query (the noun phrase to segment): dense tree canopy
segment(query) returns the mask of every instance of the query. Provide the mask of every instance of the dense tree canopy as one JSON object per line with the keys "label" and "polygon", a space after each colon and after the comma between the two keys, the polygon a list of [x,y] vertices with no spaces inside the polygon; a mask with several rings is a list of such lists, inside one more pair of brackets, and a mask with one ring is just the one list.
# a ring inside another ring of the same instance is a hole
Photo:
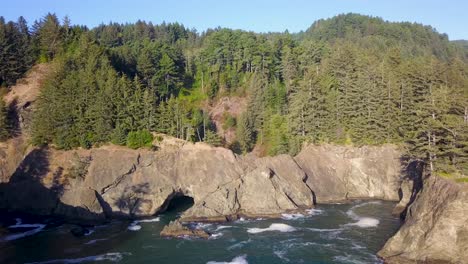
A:
{"label": "dense tree canopy", "polygon": [[406,147],[409,158],[423,160],[430,169],[443,173],[468,174],[468,86],[467,49],[461,42],[451,43],[445,34],[440,34],[431,27],[408,23],[391,23],[378,18],[349,14],[315,22],[307,31],[295,34],[283,33],[260,34],[238,30],[219,28],[200,33],[176,23],[156,25],[142,21],[131,24],[103,24],[93,29],[71,25],[67,18],[62,22],[53,14],[48,14],[29,29],[22,17],[16,22],[0,21],[0,81],[6,86],[12,85],[36,61],[52,61],[55,72],[44,84],[34,120],[33,137],[36,144],[52,144],[60,148],[88,147],[110,141],[117,144],[127,144],[128,136],[133,140],[146,131],[160,132],[191,141],[205,141],[215,145],[228,144],[218,135],[209,114],[209,106],[224,96],[240,96],[248,101],[244,112],[223,127],[236,131],[236,141],[230,146],[237,151],[247,152],[256,148],[265,150],[265,154],[297,153],[305,142],[361,145],[395,143]]}

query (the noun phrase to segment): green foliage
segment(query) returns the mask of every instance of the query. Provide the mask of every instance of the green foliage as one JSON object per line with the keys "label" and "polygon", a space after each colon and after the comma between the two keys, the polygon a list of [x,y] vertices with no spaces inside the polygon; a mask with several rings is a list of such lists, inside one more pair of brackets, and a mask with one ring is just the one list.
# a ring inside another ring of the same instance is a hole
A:
{"label": "green foliage", "polygon": [[133,131],[128,133],[126,141],[126,146],[133,149],[136,149],[144,147],[150,147],[152,146],[153,136],[148,130],[142,130],[138,131]]}
{"label": "green foliage", "polygon": [[245,153],[250,151],[253,148],[254,140],[253,128],[251,123],[246,113],[242,113],[244,114],[241,114],[238,120],[236,133],[239,147],[241,151]]}
{"label": "green foliage", "polygon": [[338,39],[346,39],[364,46],[371,44],[375,46],[379,43],[383,43],[383,48],[395,46],[402,44],[405,53],[416,56],[425,55],[429,52],[440,58],[445,59],[451,56],[453,49],[449,43],[447,34],[439,34],[433,27],[407,22],[401,22],[393,23],[385,21],[381,18],[367,16],[351,13],[336,16],[329,19],[321,19],[315,22],[305,33],[303,37],[324,41],[333,42]]}
{"label": "green foliage", "polygon": [[[237,120],[228,114],[223,117],[223,129],[236,128],[236,140],[231,147],[245,153],[258,146],[270,155],[299,152],[304,142],[346,144],[359,146],[392,143],[404,143],[409,151],[409,157],[426,162],[433,171],[466,175],[468,171],[468,93],[467,53],[462,44],[449,42],[447,36],[436,32],[433,28],[416,24],[387,22],[379,18],[348,14],[317,22],[306,32],[292,35],[288,33],[263,34],[219,28],[199,34],[178,24],[155,25],[142,21],[132,24],[103,24],[89,31],[85,27],[71,26],[68,20],[60,23],[55,15],[49,14],[33,26],[32,34],[28,36],[25,21],[6,23],[0,19],[0,81],[7,85],[14,83],[30,66],[31,58],[52,61],[56,68],[54,75],[44,82],[33,123],[33,139],[36,144],[52,144],[60,148],[88,147],[110,141],[122,145],[126,144],[131,131],[154,131],[191,141],[203,141],[220,146],[222,142],[207,111],[217,98],[236,95],[246,97],[247,106]],[[12,47],[10,43],[19,43],[18,47]],[[7,60],[8,55],[16,60]]]}
{"label": "green foliage", "polygon": [[6,140],[8,137],[10,133],[9,128],[9,124],[7,116],[7,112],[6,108],[5,103],[3,100],[2,96],[0,96],[0,141]]}
{"label": "green foliage", "polygon": [[26,71],[32,66],[33,60],[31,37],[27,24],[24,18],[20,17],[16,23],[11,21],[6,23],[3,17],[0,17],[0,85],[5,84],[8,86],[14,85],[17,79],[21,78]]}
{"label": "green foliage", "polygon": [[223,115],[223,129],[226,130],[232,128],[236,126],[236,121],[235,117],[234,117],[230,114],[228,112],[224,112]]}
{"label": "green foliage", "polygon": [[68,172],[69,173],[64,176],[72,178],[80,178],[84,179],[86,175],[88,172],[88,168],[90,164],[91,160],[90,156],[85,157],[81,157],[76,153],[74,153],[72,160],[71,159],[72,164]]}
{"label": "green foliage", "polygon": [[207,130],[206,133],[204,140],[206,143],[215,146],[222,146],[223,144],[222,139],[219,135],[212,131],[211,130]]}
{"label": "green foliage", "polygon": [[287,117],[276,114],[272,116],[266,129],[266,139],[268,142],[268,154],[271,155],[286,154],[289,150],[288,142],[289,142],[287,125],[286,118]]}

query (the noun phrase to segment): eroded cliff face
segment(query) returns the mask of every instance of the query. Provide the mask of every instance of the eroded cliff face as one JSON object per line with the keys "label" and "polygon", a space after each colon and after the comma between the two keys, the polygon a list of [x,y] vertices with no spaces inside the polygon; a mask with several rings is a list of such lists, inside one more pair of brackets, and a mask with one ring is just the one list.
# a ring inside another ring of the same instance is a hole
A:
{"label": "eroded cliff face", "polygon": [[35,104],[40,92],[40,86],[47,76],[53,69],[50,64],[38,64],[33,67],[23,79],[17,81],[17,84],[11,87],[9,92],[5,95],[3,99],[7,105],[12,127],[12,137],[5,142],[0,142],[0,183],[7,181],[28,153],[33,149],[29,145],[29,137],[32,120],[32,114]]}
{"label": "eroded cliff face", "polygon": [[[255,217],[278,217],[281,213],[302,210],[314,207],[314,201],[321,202],[340,201],[353,198],[375,198],[391,200],[398,200],[399,176],[398,150],[391,146],[376,148],[357,148],[333,146],[309,146],[295,158],[288,155],[260,158],[251,155],[239,157],[227,149],[214,147],[201,143],[194,144],[176,140],[177,144],[161,144],[159,151],[141,150],[132,150],[124,147],[108,146],[87,150],[60,151],[51,149],[36,149],[30,152],[9,179],[0,186],[0,207],[18,210],[26,209],[30,212],[41,214],[52,214],[79,219],[102,219],[121,216],[130,217],[150,216],[164,211],[172,198],[181,194],[194,198],[194,205],[182,215],[182,220],[226,221],[240,216]],[[165,138],[168,142],[175,139]],[[383,155],[386,159],[378,160]]]}
{"label": "eroded cliff face", "polygon": [[304,148],[296,157],[297,162],[308,177],[306,182],[312,189],[316,195],[317,203],[326,203],[358,198],[368,198],[398,201],[400,197],[398,193],[402,171],[400,158],[401,154],[395,146],[389,145],[376,147],[370,146],[360,147],[362,148],[330,145],[323,145],[319,146],[309,146]]}
{"label": "eroded cliff face", "polygon": [[422,188],[416,195],[414,202],[409,206],[404,224],[400,229],[393,237],[389,239],[384,247],[378,254],[385,259],[386,263],[465,263],[468,259],[468,185],[464,184],[459,184],[434,176],[432,176],[424,180]]}

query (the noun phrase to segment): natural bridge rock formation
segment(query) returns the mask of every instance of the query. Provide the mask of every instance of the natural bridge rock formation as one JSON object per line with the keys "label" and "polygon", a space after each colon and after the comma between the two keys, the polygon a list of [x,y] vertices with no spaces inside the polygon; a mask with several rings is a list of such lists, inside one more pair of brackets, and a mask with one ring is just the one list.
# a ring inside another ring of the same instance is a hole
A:
{"label": "natural bridge rock formation", "polygon": [[[63,216],[70,220],[95,222],[113,217],[142,217],[161,213],[169,206],[171,199],[182,195],[194,198],[194,205],[182,214],[181,221],[224,221],[241,217],[278,217],[283,212],[300,211],[314,206],[314,202],[325,203],[357,198],[368,198],[401,201],[396,210],[407,216],[404,225],[379,253],[388,263],[462,263],[467,258],[468,230],[468,196],[467,185],[453,183],[435,176],[421,180],[421,168],[414,164],[402,171],[399,159],[401,154],[392,146],[354,148],[328,145],[307,147],[295,158],[287,155],[259,158],[252,155],[239,156],[226,149],[213,147],[200,143],[194,144],[165,137],[157,151],[145,150],[131,150],[124,147],[108,146],[87,150],[60,151],[51,149],[30,149],[12,175],[4,175],[0,187],[0,208],[23,211],[38,214]],[[8,164],[8,156],[4,154],[2,164]]]}
{"label": "natural bridge rock formation", "polygon": [[[239,216],[256,217],[275,217],[285,212],[296,211],[314,207],[314,201],[325,202],[344,200],[352,198],[375,198],[391,200],[398,200],[400,168],[398,159],[399,153],[393,146],[356,148],[332,146],[309,146],[295,158],[287,155],[261,158],[235,155],[228,149],[212,147],[201,143],[194,144],[175,140],[176,144],[162,145],[158,151],[136,150],[115,146],[109,146],[88,150],[61,151],[36,148],[27,155],[8,181],[2,184],[1,207],[20,209],[27,205],[29,212],[61,215],[69,218],[102,219],[106,217],[125,216],[134,217],[154,215],[165,210],[171,199],[179,194],[194,198],[194,205],[181,216],[183,220],[225,221]],[[30,199],[25,196],[33,194],[42,199]]]}

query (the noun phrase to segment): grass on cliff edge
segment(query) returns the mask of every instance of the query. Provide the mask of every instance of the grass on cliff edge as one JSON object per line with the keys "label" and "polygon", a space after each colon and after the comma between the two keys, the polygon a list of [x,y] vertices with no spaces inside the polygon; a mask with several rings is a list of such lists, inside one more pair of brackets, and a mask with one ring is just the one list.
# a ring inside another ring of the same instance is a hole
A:
{"label": "grass on cliff edge", "polygon": [[441,172],[437,172],[437,175],[444,178],[452,180],[458,183],[468,183],[468,177],[464,175],[457,172],[453,173]]}

